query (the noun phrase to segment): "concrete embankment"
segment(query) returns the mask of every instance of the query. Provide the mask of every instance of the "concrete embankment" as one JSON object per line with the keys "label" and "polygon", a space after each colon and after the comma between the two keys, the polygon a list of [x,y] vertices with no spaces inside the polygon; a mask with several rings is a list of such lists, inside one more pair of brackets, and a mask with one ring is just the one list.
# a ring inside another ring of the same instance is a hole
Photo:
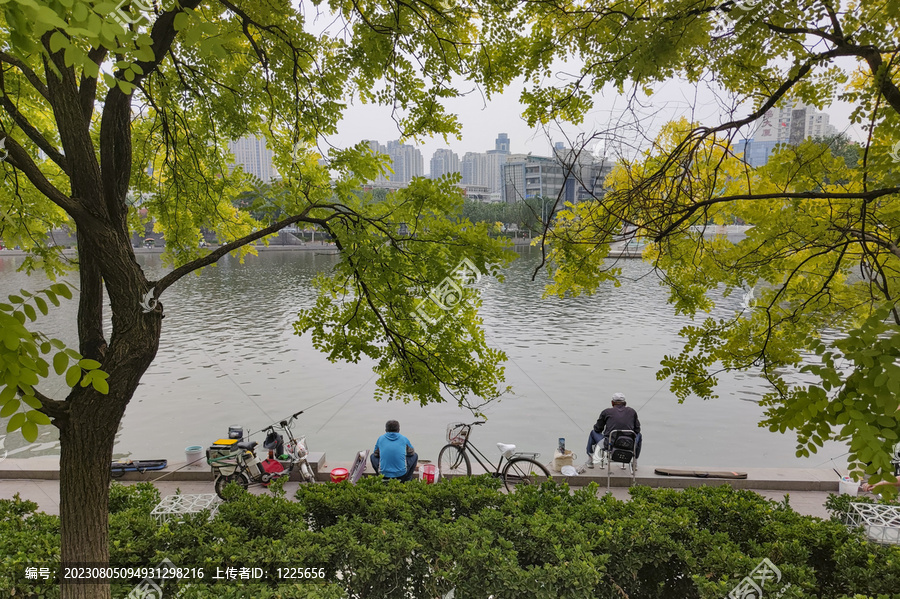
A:
{"label": "concrete embankment", "polygon": [[[748,474],[744,480],[660,476],[654,473],[654,466],[641,465],[635,477],[635,484],[659,488],[681,488],[705,485],[728,485],[738,489],[752,490],[770,499],[781,500],[787,495],[793,509],[799,513],[826,518],[824,504],[829,494],[838,492],[839,481],[831,469],[763,468],[741,469]],[[59,481],[58,456],[45,456],[25,459],[7,459],[0,463],[0,498],[12,498],[17,492],[24,499],[35,501],[46,513],[59,513]],[[202,494],[213,493],[213,474],[207,466],[189,467],[182,462],[171,462],[165,470],[127,473],[118,480],[126,484],[142,481],[154,482],[163,497],[177,492]],[[565,477],[554,473],[554,479],[567,482],[573,488],[583,487],[594,481],[599,485],[601,494],[607,492],[606,470],[596,467],[576,476]],[[631,483],[630,473],[614,464],[610,471],[609,489],[616,497],[627,498],[627,488]],[[332,468],[350,468],[349,463],[327,461],[324,453],[314,452],[309,457],[320,482],[327,482]],[[299,472],[295,472],[285,487],[291,497],[299,482]],[[372,474],[372,467],[368,465],[366,474]],[[261,487],[254,492],[266,492]]]}

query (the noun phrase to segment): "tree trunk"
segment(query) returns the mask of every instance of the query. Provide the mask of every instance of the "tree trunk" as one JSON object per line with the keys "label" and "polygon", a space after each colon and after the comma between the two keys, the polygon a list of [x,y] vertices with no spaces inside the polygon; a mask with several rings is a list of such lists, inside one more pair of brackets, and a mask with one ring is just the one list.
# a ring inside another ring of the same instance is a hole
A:
{"label": "tree trunk", "polygon": [[[102,566],[108,564],[108,504],[111,458],[116,431],[123,411],[111,409],[110,402],[93,399],[75,405],[66,424],[60,430],[61,453],[60,468],[61,563],[65,565]],[[64,599],[107,599],[111,597],[109,584],[78,584],[63,584],[60,595]]]}
{"label": "tree trunk", "polygon": [[[157,311],[145,312],[140,308],[140,300],[150,287],[134,257],[133,251],[125,233],[93,223],[84,223],[81,229],[90,232],[79,245],[79,263],[82,283],[79,327],[82,355],[100,361],[102,370],[109,374],[109,394],[103,395],[91,387],[74,386],[67,399],[69,411],[66,417],[55,422],[59,428],[61,446],[60,469],[61,563],[97,567],[108,565],[108,504],[111,462],[115,438],[126,408],[143,374],[152,362],[158,349],[162,321],[161,304]],[[61,599],[110,599],[110,585],[106,582],[100,584],[63,584],[61,591]],[[103,339],[102,307],[104,303],[103,283],[106,287],[111,307],[112,333],[108,346]]]}

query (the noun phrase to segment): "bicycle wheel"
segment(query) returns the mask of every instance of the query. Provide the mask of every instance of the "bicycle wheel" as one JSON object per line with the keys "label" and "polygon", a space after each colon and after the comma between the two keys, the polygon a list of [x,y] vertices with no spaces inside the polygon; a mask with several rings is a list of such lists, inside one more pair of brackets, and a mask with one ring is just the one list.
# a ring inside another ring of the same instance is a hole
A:
{"label": "bicycle wheel", "polygon": [[522,457],[510,459],[504,468],[502,473],[502,477],[505,485],[508,492],[512,492],[520,485],[540,484],[544,480],[550,476],[549,471],[540,463],[530,458]]}
{"label": "bicycle wheel", "polygon": [[463,475],[467,476],[471,475],[471,465],[469,457],[459,446],[452,444],[448,444],[441,449],[438,459],[438,463],[439,473],[441,477],[448,476],[459,476]]}

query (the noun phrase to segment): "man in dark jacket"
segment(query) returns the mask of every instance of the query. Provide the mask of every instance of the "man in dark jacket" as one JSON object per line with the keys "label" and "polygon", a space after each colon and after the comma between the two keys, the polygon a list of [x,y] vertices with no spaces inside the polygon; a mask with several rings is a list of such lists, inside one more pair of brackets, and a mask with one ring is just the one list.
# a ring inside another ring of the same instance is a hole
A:
{"label": "man in dark jacket", "polygon": [[418,459],[413,447],[407,438],[400,434],[400,426],[398,421],[390,420],[386,422],[385,433],[378,438],[371,458],[371,462],[376,473],[382,474],[385,478],[396,479],[406,482],[412,479]]}
{"label": "man in dark jacket", "polygon": [[625,396],[621,393],[615,393],[612,397],[612,406],[602,411],[589,436],[587,447],[587,466],[593,469],[593,462],[592,457],[597,443],[603,443],[613,430],[628,430],[633,431],[637,434],[635,452],[635,461],[640,457],[642,439],[640,422],[636,411],[626,405]]}

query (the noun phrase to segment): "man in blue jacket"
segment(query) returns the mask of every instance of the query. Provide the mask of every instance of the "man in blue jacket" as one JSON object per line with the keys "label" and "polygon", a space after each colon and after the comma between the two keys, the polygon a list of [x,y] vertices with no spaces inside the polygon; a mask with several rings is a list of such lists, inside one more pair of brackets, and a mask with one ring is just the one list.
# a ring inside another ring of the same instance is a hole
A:
{"label": "man in blue jacket", "polygon": [[376,474],[380,473],[386,478],[399,480],[403,482],[411,480],[414,474],[418,458],[413,447],[407,438],[400,434],[400,426],[398,421],[390,420],[386,422],[385,433],[378,438],[371,458],[371,462],[375,470]]}

